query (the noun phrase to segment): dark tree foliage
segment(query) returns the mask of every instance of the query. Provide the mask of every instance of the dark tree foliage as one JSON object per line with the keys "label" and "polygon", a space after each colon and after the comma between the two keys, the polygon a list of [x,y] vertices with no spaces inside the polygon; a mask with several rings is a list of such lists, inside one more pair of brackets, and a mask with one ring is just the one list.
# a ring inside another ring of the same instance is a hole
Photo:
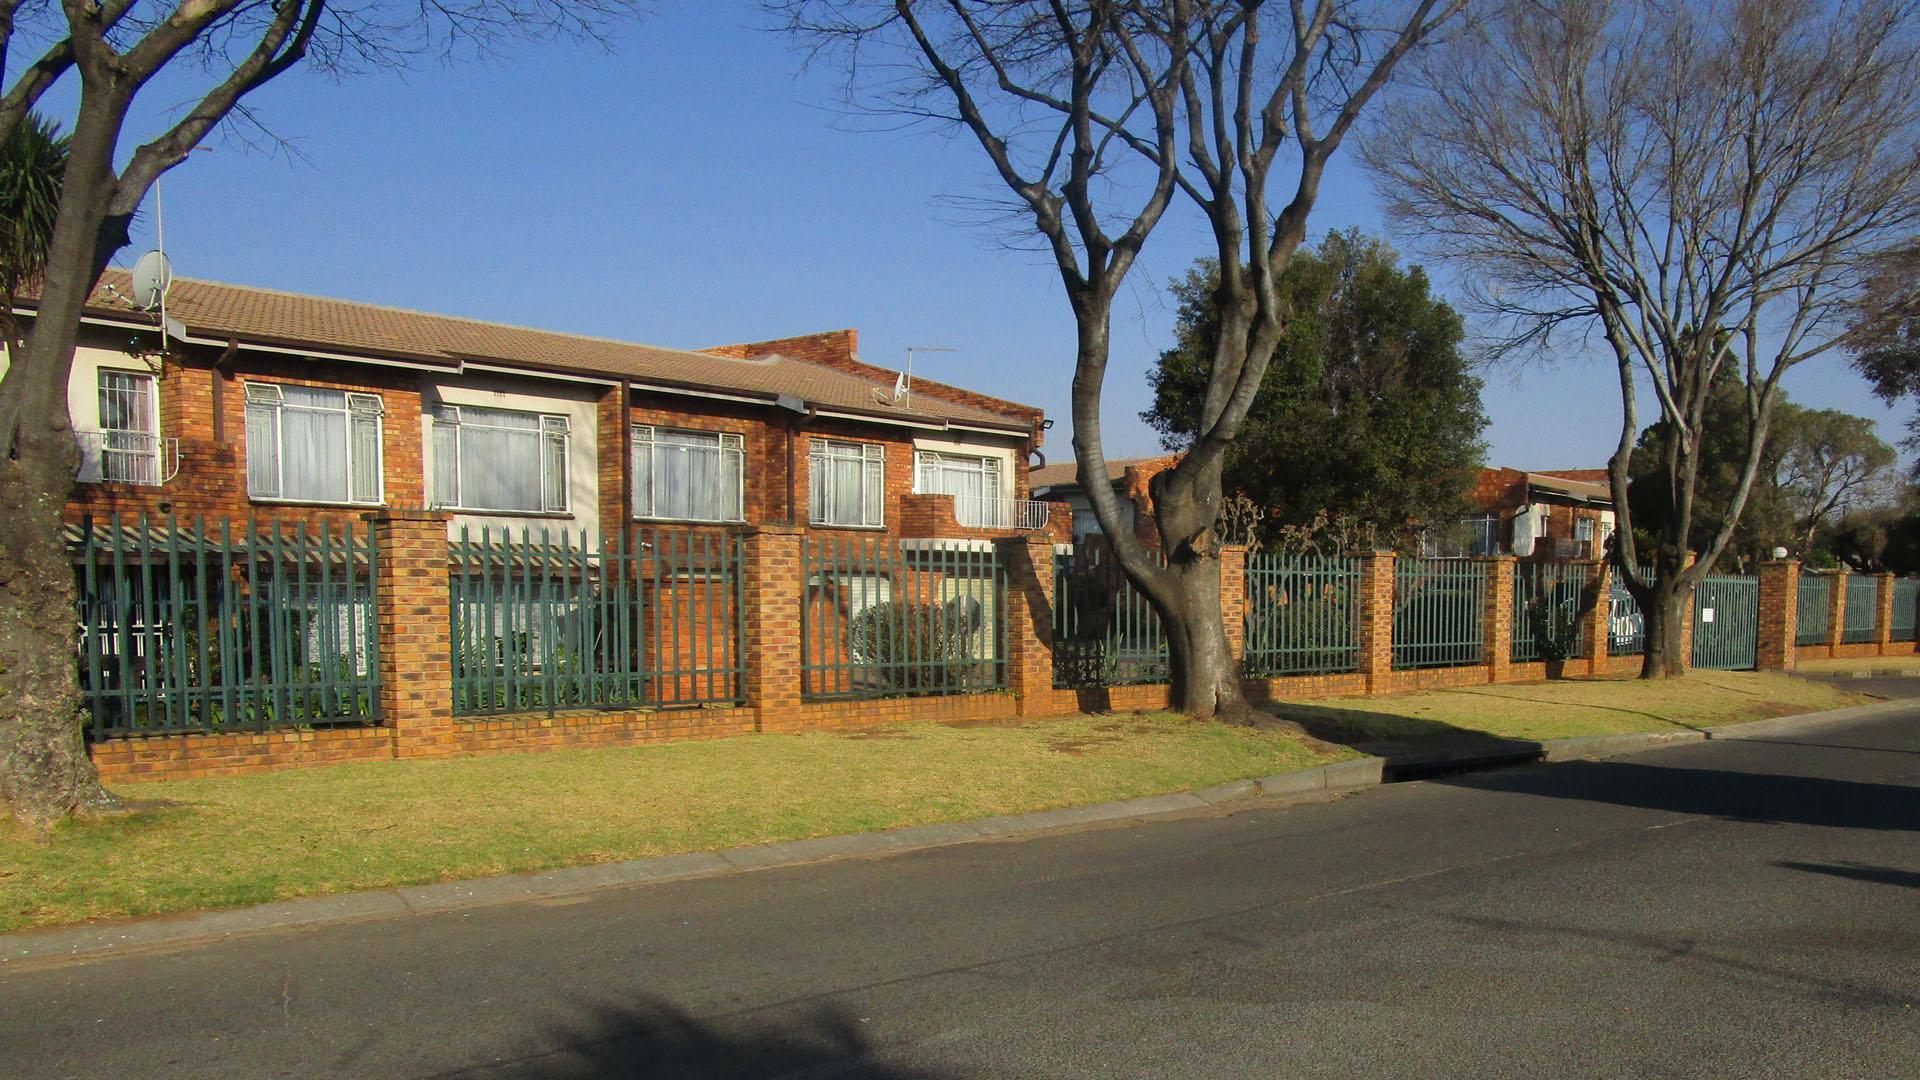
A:
{"label": "dark tree foliage", "polygon": [[[1262,526],[1269,536],[1288,526],[1305,526],[1322,514],[1382,543],[1406,545],[1419,531],[1453,522],[1467,509],[1466,496],[1484,454],[1482,384],[1462,350],[1462,318],[1433,293],[1420,267],[1401,267],[1388,245],[1355,231],[1330,233],[1316,248],[1301,248],[1278,282],[1292,315],[1237,442],[1226,452],[1225,489],[1246,493],[1268,511]],[[1215,263],[1205,259],[1171,287],[1179,305],[1176,345],[1163,353],[1149,378],[1155,392],[1154,406],[1142,414],[1170,449],[1186,449],[1198,428],[1216,331],[1210,298],[1216,281]]]}
{"label": "dark tree foliage", "polygon": [[[1870,419],[1835,410],[1805,408],[1788,401],[1781,390],[1756,478],[1725,554],[1732,572],[1750,572],[1754,564],[1781,546],[1810,565],[1832,565],[1836,560],[1836,531],[1894,460],[1894,450],[1879,438]],[[1723,369],[1706,401],[1689,548],[1702,551],[1726,518],[1738,489],[1750,432],[1746,393],[1736,373]],[[1658,521],[1656,510],[1672,498],[1660,454],[1666,436],[1659,423],[1642,430],[1632,458],[1629,497],[1636,522]]]}

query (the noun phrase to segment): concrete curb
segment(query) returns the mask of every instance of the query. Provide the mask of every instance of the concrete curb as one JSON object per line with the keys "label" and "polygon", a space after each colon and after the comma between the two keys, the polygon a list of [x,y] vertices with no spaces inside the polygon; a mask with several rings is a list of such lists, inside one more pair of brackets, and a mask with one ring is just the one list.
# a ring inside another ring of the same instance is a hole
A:
{"label": "concrete curb", "polygon": [[1288,774],[1232,782],[1197,791],[967,821],[827,837],[469,880],[373,890],[227,910],[170,915],[98,925],[0,934],[0,971],[12,964],[82,958],[217,940],[246,934],[455,910],[468,907],[569,896],[615,887],[708,877],[858,856],[873,856],[1203,810],[1230,801],[1267,796],[1301,797],[1380,784],[1382,759],[1363,758]]}

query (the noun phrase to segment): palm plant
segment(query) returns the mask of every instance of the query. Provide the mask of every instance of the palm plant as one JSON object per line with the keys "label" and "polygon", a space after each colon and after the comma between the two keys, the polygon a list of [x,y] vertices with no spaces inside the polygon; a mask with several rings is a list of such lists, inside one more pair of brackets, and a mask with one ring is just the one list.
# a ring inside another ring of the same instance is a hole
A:
{"label": "palm plant", "polygon": [[42,272],[55,222],[71,138],[61,132],[59,123],[35,113],[22,120],[0,144],[0,326],[9,355],[18,355],[21,343],[19,326],[12,315],[20,288],[36,281]]}

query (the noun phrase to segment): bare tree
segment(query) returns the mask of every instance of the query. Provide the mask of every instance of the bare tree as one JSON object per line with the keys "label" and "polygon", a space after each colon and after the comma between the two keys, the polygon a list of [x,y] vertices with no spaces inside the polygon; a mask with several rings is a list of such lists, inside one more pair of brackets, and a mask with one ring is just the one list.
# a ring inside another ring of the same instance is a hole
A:
{"label": "bare tree", "polygon": [[[1328,161],[1400,61],[1457,11],[1465,0],[1415,0],[1403,4],[1249,0],[790,0],[775,5],[819,48],[840,47],[866,105],[955,126],[976,141],[1056,267],[1077,324],[1071,413],[1079,479],[1128,579],[1148,598],[1167,631],[1175,707],[1196,717],[1248,712],[1218,604],[1223,452],[1237,435],[1290,317],[1275,283],[1303,239]],[[1178,197],[1191,203],[1210,230],[1221,279],[1211,298],[1219,331],[1197,433],[1180,463],[1151,480],[1155,519],[1167,555],[1164,567],[1134,536],[1106,477],[1100,411],[1114,297],[1145,243]],[[877,60],[882,77],[865,86],[860,78]]]}
{"label": "bare tree", "polygon": [[[30,331],[0,385],[0,806],[37,827],[74,812],[112,806],[82,745],[75,649],[74,581],[61,533],[62,512],[74,482],[78,453],[68,422],[66,387],[84,305],[111,257],[128,243],[133,216],[154,182],[224,122],[245,118],[245,96],[300,64],[339,75],[468,46],[484,49],[508,37],[554,33],[590,36],[634,6],[629,0],[165,0],[0,0],[0,140],[5,140],[54,85],[70,77],[78,82],[67,161]],[[138,146],[116,167],[130,109],[162,71],[182,81],[198,74],[203,86],[162,132]],[[40,50],[15,72],[8,68],[10,50],[24,43]]]}
{"label": "bare tree", "polygon": [[[1780,379],[1791,367],[1834,346],[1844,333],[1848,301],[1859,298],[1872,255],[1910,239],[1920,221],[1920,61],[1911,0],[1714,0],[1686,5],[1643,0],[1510,0],[1482,16],[1451,48],[1420,58],[1417,93],[1395,107],[1363,149],[1395,216],[1421,245],[1466,271],[1480,307],[1504,319],[1502,348],[1545,348],[1569,334],[1599,334],[1616,365],[1623,407],[1620,441],[1610,463],[1620,574],[1648,617],[1644,678],[1682,673],[1680,616],[1730,540],[1759,470]],[[1691,568],[1686,562],[1708,397],[1726,364],[1741,370],[1747,425],[1744,462],[1730,507]],[[1637,396],[1651,391],[1662,423],[1658,450],[1667,483],[1658,520],[1634,522],[1627,497],[1628,463],[1638,429]],[[1655,538],[1654,551],[1642,553],[1635,527]]]}

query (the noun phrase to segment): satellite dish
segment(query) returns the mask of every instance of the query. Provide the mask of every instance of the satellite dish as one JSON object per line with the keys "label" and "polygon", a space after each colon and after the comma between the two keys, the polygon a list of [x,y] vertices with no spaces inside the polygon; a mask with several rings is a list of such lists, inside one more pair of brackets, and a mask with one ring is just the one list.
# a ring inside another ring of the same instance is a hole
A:
{"label": "satellite dish", "polygon": [[159,308],[170,287],[173,277],[170,259],[160,250],[150,250],[137,261],[131,273],[132,294],[135,305],[149,311]]}

